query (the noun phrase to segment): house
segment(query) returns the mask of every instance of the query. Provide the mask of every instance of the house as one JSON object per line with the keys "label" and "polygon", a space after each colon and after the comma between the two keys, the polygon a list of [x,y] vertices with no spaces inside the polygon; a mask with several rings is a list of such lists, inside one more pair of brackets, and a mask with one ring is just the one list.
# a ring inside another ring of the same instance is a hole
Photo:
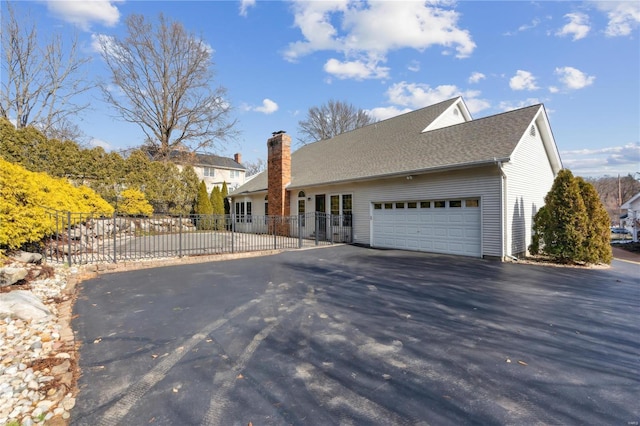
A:
{"label": "house", "polygon": [[626,209],[627,211],[626,218],[625,218],[627,226],[631,228],[634,242],[638,242],[638,228],[640,225],[640,192],[631,197],[631,198],[619,207],[622,209]]}
{"label": "house", "polygon": [[[373,247],[402,249],[500,259],[525,255],[531,240],[532,218],[544,203],[544,199],[562,165],[544,106],[540,104],[475,120],[471,116],[462,98],[458,97],[304,146],[291,154],[291,137],[284,132],[276,132],[268,140],[268,169],[230,193],[235,213],[278,216],[298,215],[304,212],[328,213],[342,219],[340,225],[350,227],[352,242]],[[315,234],[314,226],[334,226],[334,221],[319,223],[307,220],[301,230],[307,237]]]}
{"label": "house", "polygon": [[234,154],[234,158],[223,157],[211,154],[199,153],[190,153],[186,154],[176,151],[172,153],[171,158],[177,165],[181,171],[184,164],[191,164],[195,172],[200,180],[204,180],[208,192],[211,192],[214,186],[222,187],[224,181],[227,183],[228,190],[230,191],[242,185],[245,181],[246,168],[241,164],[241,154],[238,153]]}

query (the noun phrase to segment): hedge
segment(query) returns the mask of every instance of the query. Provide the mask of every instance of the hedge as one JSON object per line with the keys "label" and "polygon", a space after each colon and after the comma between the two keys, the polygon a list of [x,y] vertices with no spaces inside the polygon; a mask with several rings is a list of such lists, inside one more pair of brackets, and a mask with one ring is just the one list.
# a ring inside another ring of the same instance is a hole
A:
{"label": "hedge", "polygon": [[[71,184],[65,179],[52,177],[44,173],[31,172],[20,166],[9,162],[0,157],[0,248],[16,249],[26,244],[40,241],[48,235],[53,234],[56,225],[49,213],[54,210],[101,215],[112,215],[114,210],[112,206],[90,189],[84,186],[76,187]],[[79,215],[75,215],[75,221],[79,220]]]}

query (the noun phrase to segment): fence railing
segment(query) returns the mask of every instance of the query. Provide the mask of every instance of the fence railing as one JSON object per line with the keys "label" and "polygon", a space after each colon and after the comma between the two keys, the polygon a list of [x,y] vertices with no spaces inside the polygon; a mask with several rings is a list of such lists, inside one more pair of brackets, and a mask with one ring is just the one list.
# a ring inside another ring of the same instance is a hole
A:
{"label": "fence railing", "polygon": [[44,242],[44,256],[51,262],[66,263],[70,265],[104,262],[117,262],[156,258],[189,256],[300,248],[318,245],[352,242],[351,225],[351,216],[340,216],[323,213],[312,212],[297,216],[215,215],[194,215],[139,217],[120,216],[116,213],[111,216],[103,216],[79,213],[54,211],[49,213],[49,218],[54,224],[54,234]]}

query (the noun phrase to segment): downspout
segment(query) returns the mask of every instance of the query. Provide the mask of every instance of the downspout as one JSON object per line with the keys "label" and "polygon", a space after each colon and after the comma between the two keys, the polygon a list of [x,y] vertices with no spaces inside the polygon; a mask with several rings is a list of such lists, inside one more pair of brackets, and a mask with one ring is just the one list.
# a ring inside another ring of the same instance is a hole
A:
{"label": "downspout", "polygon": [[510,258],[511,260],[518,261],[516,257],[506,253],[507,237],[505,230],[506,230],[506,224],[505,224],[507,216],[506,210],[507,206],[507,177],[504,171],[503,166],[503,162],[494,158],[500,172],[501,178],[500,195],[502,207],[501,210],[501,218],[500,222],[501,230],[501,256],[503,261],[506,258]]}

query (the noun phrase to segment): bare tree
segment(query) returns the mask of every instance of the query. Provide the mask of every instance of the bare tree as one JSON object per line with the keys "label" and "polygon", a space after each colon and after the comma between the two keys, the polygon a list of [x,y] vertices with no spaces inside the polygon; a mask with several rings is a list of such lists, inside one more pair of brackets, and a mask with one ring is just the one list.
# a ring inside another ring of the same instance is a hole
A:
{"label": "bare tree", "polygon": [[266,163],[264,159],[260,158],[258,158],[255,162],[245,161],[243,165],[245,166],[246,176],[251,176],[259,173],[265,170],[266,170]]}
{"label": "bare tree", "polygon": [[186,32],[182,24],[168,20],[161,14],[155,26],[140,15],[131,15],[126,20],[127,36],[123,39],[101,37],[101,54],[111,72],[111,84],[103,84],[102,89],[107,101],[112,104],[124,120],[139,125],[146,136],[146,145],[150,145],[157,159],[167,159],[172,150],[179,148],[195,151],[213,147],[218,143],[237,136],[236,121],[228,119],[232,107],[225,98],[226,90],[222,87],[214,88],[214,77],[212,57],[212,49],[202,40]]}
{"label": "bare tree", "polygon": [[298,141],[303,145],[308,143],[331,138],[342,133],[356,129],[372,123],[375,121],[367,112],[352,105],[346,102],[331,99],[327,103],[320,106],[314,106],[309,109],[305,120],[299,121],[299,134]]}
{"label": "bare tree", "polygon": [[50,138],[67,139],[76,140],[81,134],[80,130],[70,119],[88,107],[88,104],[74,104],[74,98],[93,87],[82,71],[91,58],[78,56],[77,37],[73,38],[69,47],[65,46],[60,34],[48,35],[46,43],[41,44],[38,37],[36,25],[28,15],[22,15],[18,18],[12,5],[7,2],[2,21],[1,39],[2,55],[2,87],[0,97],[0,115],[14,123],[18,129],[33,125]]}

